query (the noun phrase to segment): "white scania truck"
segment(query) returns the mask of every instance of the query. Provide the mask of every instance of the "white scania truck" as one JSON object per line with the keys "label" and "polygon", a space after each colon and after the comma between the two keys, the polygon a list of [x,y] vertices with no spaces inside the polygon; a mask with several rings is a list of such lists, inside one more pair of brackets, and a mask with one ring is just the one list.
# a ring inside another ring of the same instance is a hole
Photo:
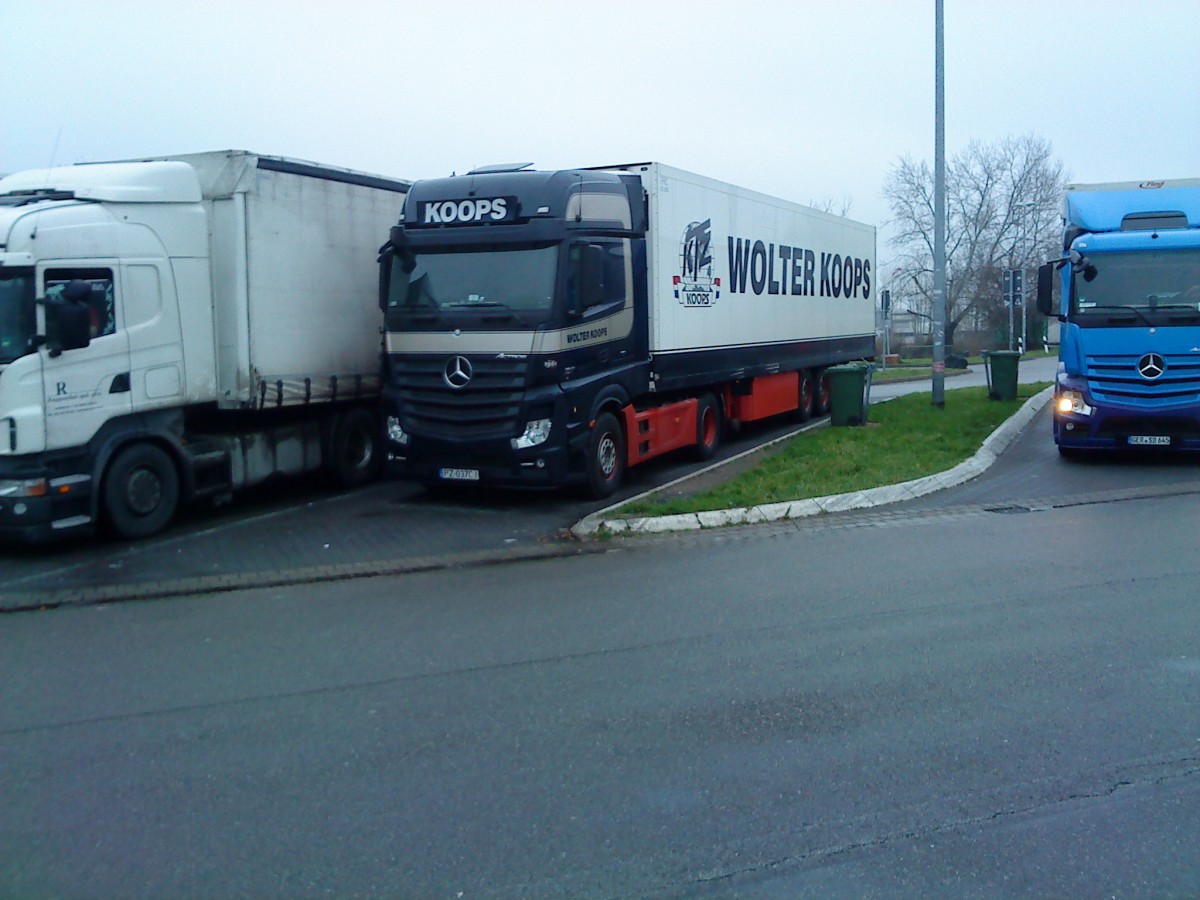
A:
{"label": "white scania truck", "polygon": [[376,474],[382,455],[378,408],[382,316],[378,304],[377,247],[399,214],[408,182],[235,150],[122,162],[85,164],[17,173],[0,181],[0,537],[38,541],[107,523],[121,538],[140,538],[164,528],[184,500],[218,499],[274,476],[325,468],[340,484],[355,485]]}
{"label": "white scania truck", "polygon": [[868,226],[657,163],[559,171],[532,171],[523,166],[491,167],[462,176],[416,182],[381,257],[381,286],[387,333],[385,392],[389,452],[406,476],[428,482],[469,482],[550,487],[579,482],[600,498],[615,492],[626,468],[677,448],[694,447],[702,459],[713,455],[725,420],[751,421],[790,411],[807,418],[827,405],[826,366],[874,356],[875,229]]}

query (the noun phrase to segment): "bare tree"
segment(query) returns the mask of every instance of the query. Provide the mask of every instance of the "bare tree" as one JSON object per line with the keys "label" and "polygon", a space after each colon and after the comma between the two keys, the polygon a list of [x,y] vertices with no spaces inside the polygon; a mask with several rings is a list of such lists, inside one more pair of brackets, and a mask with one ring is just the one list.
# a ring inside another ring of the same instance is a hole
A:
{"label": "bare tree", "polygon": [[[1066,178],[1061,161],[1054,160],[1050,143],[1029,133],[988,144],[975,141],[946,165],[947,227],[946,344],[951,347],[955,331],[964,320],[996,323],[1004,314],[999,272],[1004,268],[1032,268],[1055,252],[1060,231],[1059,204]],[[931,307],[934,218],[934,178],[929,164],[902,157],[889,175],[883,191],[893,212],[891,245],[897,253],[895,264],[899,277],[893,280],[893,304],[904,306],[918,316],[927,316]]]}
{"label": "bare tree", "polygon": [[843,217],[849,216],[853,205],[851,197],[847,195],[842,198],[840,202],[836,202],[831,198],[828,197],[822,201],[810,200],[808,204],[811,208],[817,209],[824,212]]}

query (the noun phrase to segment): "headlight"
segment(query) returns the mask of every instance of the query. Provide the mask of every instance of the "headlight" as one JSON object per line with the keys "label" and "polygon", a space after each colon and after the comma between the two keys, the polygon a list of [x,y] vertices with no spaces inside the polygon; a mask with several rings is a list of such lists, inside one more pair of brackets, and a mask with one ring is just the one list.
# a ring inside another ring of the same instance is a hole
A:
{"label": "headlight", "polygon": [[403,445],[407,445],[410,439],[409,435],[402,429],[399,418],[395,416],[388,416],[386,421],[388,438],[393,442]]}
{"label": "headlight", "polygon": [[527,423],[524,433],[518,438],[512,439],[511,443],[513,448],[518,450],[532,447],[542,444],[548,439],[551,429],[551,419],[542,419],[532,420]]}
{"label": "headlight", "polygon": [[48,484],[46,479],[26,479],[24,480],[0,480],[0,497],[45,497],[48,493]]}
{"label": "headlight", "polygon": [[1067,389],[1060,391],[1056,399],[1056,409],[1059,413],[1089,416],[1093,413],[1093,408],[1086,403],[1083,395],[1080,391]]}

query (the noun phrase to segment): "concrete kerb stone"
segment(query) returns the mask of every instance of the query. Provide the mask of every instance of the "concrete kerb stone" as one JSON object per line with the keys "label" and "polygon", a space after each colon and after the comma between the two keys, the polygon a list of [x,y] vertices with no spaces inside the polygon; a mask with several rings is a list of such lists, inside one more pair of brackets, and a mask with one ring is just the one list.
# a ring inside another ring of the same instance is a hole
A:
{"label": "concrete kerb stone", "polygon": [[501,554],[492,550],[464,552],[435,556],[305,567],[289,570],[273,570],[124,584],[89,586],[77,589],[32,590],[23,592],[0,592],[0,613],[12,613],[102,604],[113,602],[162,599],[167,597],[284,587],[301,584],[342,581],[361,578],[403,575],[512,562],[533,561],[604,552],[602,545],[586,546],[573,542],[566,544],[549,544],[526,548],[514,548]]}
{"label": "concrete kerb stone", "polygon": [[[1050,399],[1054,388],[1049,387],[1031,398],[1012,416],[993,431],[984,441],[974,456],[946,471],[901,483],[850,493],[742,508],[663,516],[652,516],[624,519],[616,517],[615,513],[626,504],[661,491],[661,487],[589,515],[574,526],[572,532],[582,538],[591,537],[603,530],[613,534],[659,533],[760,523],[875,507],[913,499],[970,481],[988,469]],[[759,447],[672,482],[668,488],[763,448]],[[787,440],[804,431],[828,424],[821,421],[770,443]]]}

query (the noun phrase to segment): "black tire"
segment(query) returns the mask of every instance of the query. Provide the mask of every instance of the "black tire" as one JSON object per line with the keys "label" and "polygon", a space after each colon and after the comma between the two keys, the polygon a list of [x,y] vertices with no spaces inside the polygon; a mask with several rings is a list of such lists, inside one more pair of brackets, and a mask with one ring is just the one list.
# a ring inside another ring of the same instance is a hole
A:
{"label": "black tire", "polygon": [[587,469],[590,492],[595,499],[604,499],[614,494],[621,484],[626,464],[626,444],[624,434],[616,417],[608,412],[600,414],[592,429],[588,445]]}
{"label": "black tire", "polygon": [[697,415],[696,457],[701,461],[707,461],[713,458],[720,446],[723,430],[723,417],[720,403],[715,396],[709,394],[701,397],[698,402]]}
{"label": "black tire", "polygon": [[132,444],[120,451],[108,468],[103,483],[102,495],[103,513],[108,526],[118,537],[128,540],[144,538],[159,532],[172,520],[177,510],[180,497],[179,476],[173,460],[164,450],[152,444]]}
{"label": "black tire", "polygon": [[812,418],[816,410],[816,383],[812,373],[806,369],[799,372],[798,398],[796,418],[799,422],[805,422]]}
{"label": "black tire", "polygon": [[381,424],[376,416],[366,409],[357,408],[338,416],[335,421],[330,444],[330,455],[327,466],[335,481],[342,488],[358,487],[377,478],[380,474],[383,455],[383,444]]}
{"label": "black tire", "polygon": [[824,369],[816,369],[813,374],[814,381],[817,386],[814,405],[814,415],[822,416],[830,413],[831,401],[831,391],[829,379]]}

